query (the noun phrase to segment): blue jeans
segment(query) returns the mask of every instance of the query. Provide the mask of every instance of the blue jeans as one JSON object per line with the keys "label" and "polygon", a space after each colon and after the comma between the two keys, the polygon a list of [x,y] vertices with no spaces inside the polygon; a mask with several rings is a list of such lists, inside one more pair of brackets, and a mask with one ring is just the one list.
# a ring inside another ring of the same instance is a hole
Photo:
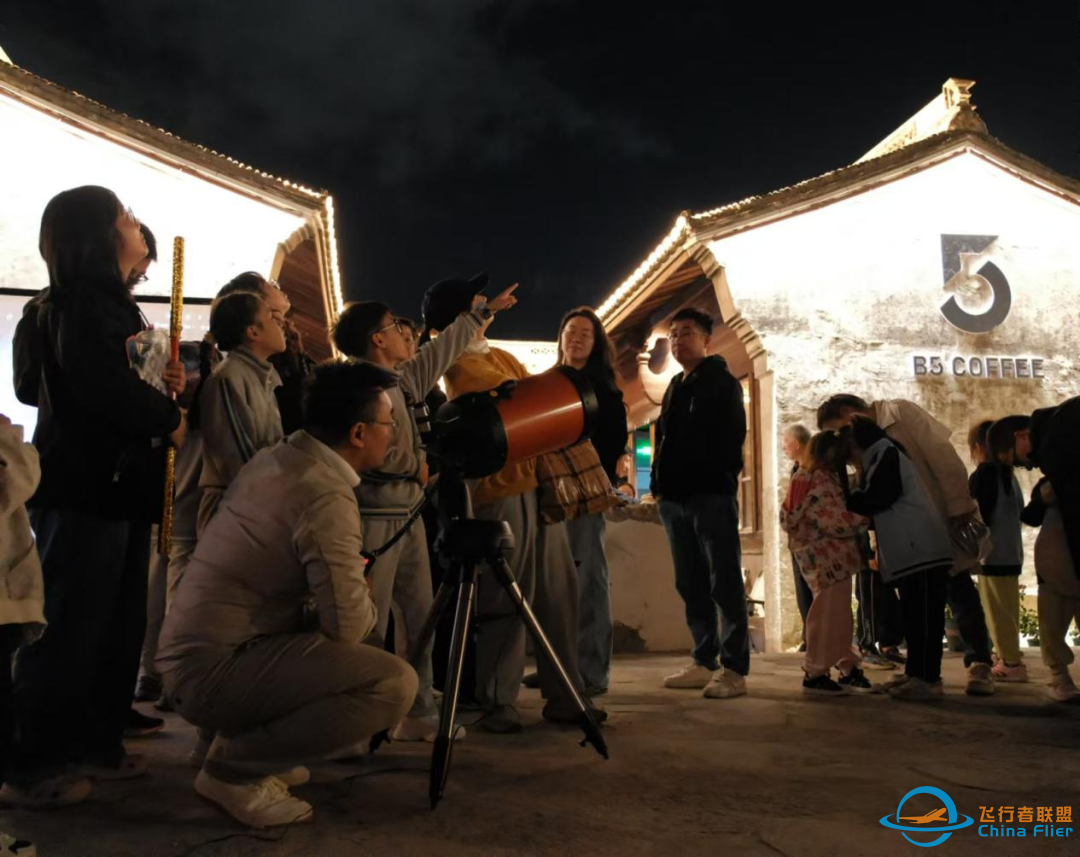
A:
{"label": "blue jeans", "polygon": [[579,609],[578,620],[578,667],[585,686],[589,688],[608,689],[613,635],[609,569],[605,552],[605,520],[602,513],[577,517],[567,522],[566,527],[572,553],[577,569]]}
{"label": "blue jeans", "polygon": [[[718,668],[717,661],[725,668],[746,676],[750,666],[747,602],[742,573],[737,501],[732,494],[709,494],[696,496],[682,501],[661,499],[659,510],[670,544],[674,566],[676,587],[685,604],[687,622],[694,644],[692,654],[694,662],[714,670]],[[717,609],[721,625],[718,630]]]}

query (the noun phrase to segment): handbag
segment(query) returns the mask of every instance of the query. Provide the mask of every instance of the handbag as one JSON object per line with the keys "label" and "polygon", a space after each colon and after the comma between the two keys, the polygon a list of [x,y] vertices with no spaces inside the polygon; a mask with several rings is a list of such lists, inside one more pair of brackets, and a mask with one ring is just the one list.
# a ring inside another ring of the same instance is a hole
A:
{"label": "handbag", "polygon": [[583,515],[602,513],[619,503],[609,478],[592,443],[586,439],[563,449],[541,455],[537,459],[536,473],[539,484],[540,513],[545,523],[553,524]]}

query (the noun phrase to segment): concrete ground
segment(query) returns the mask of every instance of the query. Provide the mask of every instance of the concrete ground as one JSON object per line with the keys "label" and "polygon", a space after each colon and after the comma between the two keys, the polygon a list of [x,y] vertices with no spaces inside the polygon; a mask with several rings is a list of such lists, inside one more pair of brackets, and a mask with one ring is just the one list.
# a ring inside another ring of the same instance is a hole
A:
{"label": "concrete ground", "polygon": [[[193,730],[171,715],[167,732],[128,745],[151,758],[152,775],[137,781],[99,785],[88,804],[51,813],[0,811],[0,829],[35,840],[43,857],[266,855],[492,855],[512,854],[713,855],[725,853],[775,855],[873,855],[925,853],[878,823],[914,787],[935,786],[949,793],[961,814],[973,816],[976,824],[953,834],[935,854],[1078,854],[1080,822],[1068,838],[1032,838],[1034,824],[1026,824],[1027,839],[979,837],[980,806],[1080,809],[1080,708],[1048,702],[1037,652],[1028,651],[1032,684],[1000,686],[994,698],[967,698],[962,691],[963,664],[953,654],[945,657],[946,700],[936,704],[899,703],[881,695],[811,700],[802,696],[798,655],[754,656],[748,697],[727,701],[703,699],[699,692],[664,690],[659,681],[683,662],[683,656],[618,657],[611,692],[602,702],[612,715],[604,731],[611,751],[610,762],[579,746],[577,730],[542,723],[538,692],[522,691],[526,730],[521,736],[492,736],[473,731],[458,746],[445,799],[433,813],[427,802],[427,747],[395,745],[358,766],[330,765],[314,770],[319,781],[296,790],[316,808],[315,822],[273,832],[247,831],[195,795],[186,761]],[[918,815],[938,808],[942,802],[919,795],[904,806],[904,815]]]}

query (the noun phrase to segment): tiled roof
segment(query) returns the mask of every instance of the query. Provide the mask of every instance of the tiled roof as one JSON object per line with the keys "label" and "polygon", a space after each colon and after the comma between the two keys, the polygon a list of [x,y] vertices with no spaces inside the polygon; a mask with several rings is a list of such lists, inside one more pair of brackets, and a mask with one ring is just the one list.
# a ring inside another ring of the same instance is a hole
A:
{"label": "tiled roof", "polygon": [[965,130],[941,132],[875,158],[865,160],[765,194],[752,196],[712,209],[697,213],[682,212],[669,233],[637,269],[612,292],[597,311],[605,322],[613,313],[640,294],[654,274],[681,250],[689,239],[703,236],[754,218],[775,216],[816,198],[822,198],[870,183],[885,176],[914,166],[925,158],[963,146],[965,142],[1008,161],[1018,168],[1036,176],[1074,196],[1080,196],[1080,182],[1061,175],[1036,161],[1010,148],[987,134]]}
{"label": "tiled roof", "polygon": [[168,131],[114,110],[88,97],[52,82],[18,66],[0,61],[0,91],[7,89],[100,124],[174,156],[194,162],[209,169],[263,189],[309,202],[321,203],[330,196],[328,191],[314,188],[270,174],[205,146],[185,140]]}

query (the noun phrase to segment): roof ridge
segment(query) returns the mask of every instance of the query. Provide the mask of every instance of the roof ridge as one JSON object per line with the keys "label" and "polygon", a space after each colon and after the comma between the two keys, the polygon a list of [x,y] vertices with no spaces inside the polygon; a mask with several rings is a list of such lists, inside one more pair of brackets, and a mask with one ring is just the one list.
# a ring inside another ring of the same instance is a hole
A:
{"label": "roof ridge", "polygon": [[732,222],[762,203],[774,203],[786,196],[796,197],[816,185],[826,188],[854,177],[853,183],[863,177],[870,179],[895,167],[901,168],[939,149],[944,152],[954,145],[960,146],[966,141],[980,143],[993,153],[1002,156],[1046,181],[1057,185],[1080,201],[1080,181],[1064,175],[1013,149],[984,131],[966,128],[955,130],[946,130],[869,159],[854,163],[764,194],[753,195],[717,208],[694,214],[683,211],[670,232],[628,278],[613,291],[597,311],[602,320],[638,294],[641,286],[684,245],[683,237],[698,236],[729,217]]}
{"label": "roof ridge", "polygon": [[[247,173],[246,178],[260,179],[277,185],[289,191],[320,201],[330,196],[328,189],[310,187],[256,168],[237,159],[202,144],[191,141],[146,121],[121,112],[76,91],[60,85],[14,63],[0,63],[0,89],[6,81],[12,87],[25,95],[42,99],[58,109],[74,109],[74,105],[63,105],[47,97],[45,90],[64,99],[76,100],[92,107],[103,115],[99,117],[85,116],[90,121],[106,120],[115,123],[120,131],[144,143],[152,143],[155,137],[173,150],[170,154],[189,157],[211,168],[215,159],[223,162],[230,171]],[[24,81],[29,82],[31,87],[20,86]]]}

